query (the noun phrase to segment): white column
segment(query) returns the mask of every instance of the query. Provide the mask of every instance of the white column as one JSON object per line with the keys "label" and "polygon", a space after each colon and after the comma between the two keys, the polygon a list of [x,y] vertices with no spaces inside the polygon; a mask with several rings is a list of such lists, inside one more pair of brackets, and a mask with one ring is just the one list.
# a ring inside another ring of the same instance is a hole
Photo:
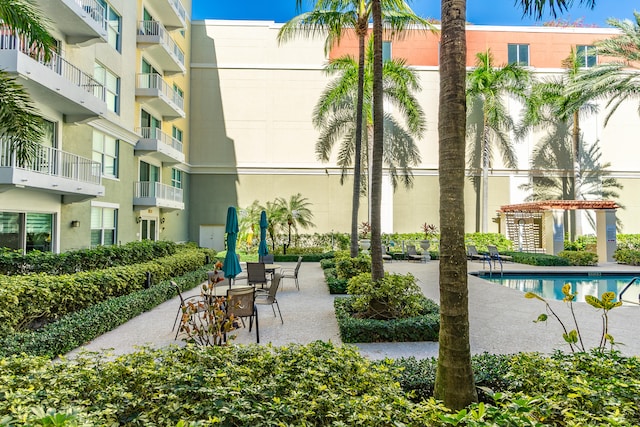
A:
{"label": "white column", "polygon": [[545,243],[546,254],[557,255],[560,251],[564,250],[564,217],[563,219],[564,210],[556,209],[552,210],[547,210],[543,212],[544,234],[543,238]]}
{"label": "white column", "polygon": [[596,223],[597,245],[597,251],[599,262],[614,262],[613,255],[617,247],[616,232],[616,213],[615,209],[603,209],[599,210],[596,210]]}

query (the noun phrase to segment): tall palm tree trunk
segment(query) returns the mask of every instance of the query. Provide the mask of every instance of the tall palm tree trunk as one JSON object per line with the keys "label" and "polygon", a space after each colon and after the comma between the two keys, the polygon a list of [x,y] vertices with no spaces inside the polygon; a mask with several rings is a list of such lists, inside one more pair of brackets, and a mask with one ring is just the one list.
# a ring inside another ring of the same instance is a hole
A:
{"label": "tall palm tree trunk", "polygon": [[382,46],[383,30],[382,23],[381,0],[372,0],[373,31],[374,45],[373,86],[373,142],[371,188],[371,239],[372,277],[373,282],[382,280],[384,276],[384,270],[382,256],[381,223],[382,170],[383,158],[383,122],[384,118],[383,99],[383,69]]}
{"label": "tall palm tree trunk", "polygon": [[[583,200],[583,196],[581,190],[582,182],[582,178],[580,162],[580,135],[579,112],[575,111],[573,114],[572,141],[573,157],[573,168],[574,190],[574,196],[575,200]],[[572,241],[582,234],[582,230],[581,211],[576,210],[572,210],[571,215],[572,213],[573,220],[571,232]]]}
{"label": "tall palm tree trunk", "polygon": [[466,111],[465,89],[466,67],[466,0],[442,0],[441,5],[442,30],[441,35],[439,115],[439,174],[440,196],[440,223],[441,231],[439,272],[441,309],[440,314],[439,354],[434,393],[435,398],[443,400],[446,406],[455,410],[460,409],[477,400],[471,365],[468,306],[467,265],[464,242],[464,190]]}
{"label": "tall palm tree trunk", "polygon": [[356,126],[354,162],[354,176],[352,200],[351,244],[350,247],[350,255],[353,259],[358,256],[358,251],[359,247],[358,240],[358,215],[361,190],[361,164],[363,121],[364,88],[365,58],[365,42],[367,27],[367,23],[365,20],[364,25],[364,29],[360,28],[359,41],[358,80],[357,100],[356,111]]}

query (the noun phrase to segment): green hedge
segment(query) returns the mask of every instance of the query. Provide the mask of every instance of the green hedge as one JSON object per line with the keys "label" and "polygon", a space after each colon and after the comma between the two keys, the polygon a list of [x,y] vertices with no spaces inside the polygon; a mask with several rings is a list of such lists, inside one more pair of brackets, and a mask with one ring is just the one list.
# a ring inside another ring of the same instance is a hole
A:
{"label": "green hedge", "polygon": [[175,276],[179,276],[199,268],[205,263],[206,252],[196,249],[185,249],[174,255],[135,265],[115,267],[89,272],[82,272],[70,275],[51,276],[43,273],[19,276],[0,276],[0,336],[30,328],[34,328],[68,314],[91,306],[109,298],[128,294],[144,288],[147,280],[147,272],[151,273],[151,286]]}
{"label": "green hedge", "polygon": [[274,254],[274,262],[297,262],[299,256],[303,256],[302,262],[318,262],[325,259],[332,258],[333,254],[332,252],[314,253],[308,254],[310,253],[297,253],[292,250],[291,252],[285,255],[279,254]]}
{"label": "green hedge", "polygon": [[552,255],[531,253],[519,252],[504,252],[505,256],[506,255],[512,256],[513,262],[524,264],[540,266],[566,266],[571,265],[567,259]]}
{"label": "green hedge", "polygon": [[613,255],[613,257],[618,263],[637,266],[640,265],[640,250],[626,249],[617,249]]}
{"label": "green hedge", "polygon": [[[0,356],[6,356],[23,353],[34,356],[56,357],[64,354],[127,322],[137,316],[176,296],[175,288],[171,286],[169,281],[164,281],[150,288],[136,291],[128,295],[112,298],[63,317],[56,321],[48,324],[37,330],[13,334],[0,339]],[[212,265],[209,265],[172,279],[184,290],[190,289],[202,283],[206,278],[206,273]]]}
{"label": "green hedge", "polygon": [[565,251],[558,252],[559,257],[567,260],[570,265],[577,266],[593,266],[597,265],[598,261],[598,256],[596,253],[585,251]]}
{"label": "green hedge", "polygon": [[103,269],[111,267],[135,264],[149,261],[156,258],[169,256],[175,254],[179,245],[169,241],[145,241],[131,242],[124,245],[102,246],[92,249],[84,249],[57,254],[49,252],[32,251],[24,255],[19,251],[4,248],[0,248],[0,273],[6,275],[13,275],[35,273],[45,273],[53,275],[64,274],[71,274],[79,272]]}
{"label": "green hedge", "polygon": [[361,319],[352,316],[353,310],[351,306],[352,296],[343,298],[335,298],[334,307],[342,341],[346,343],[391,342],[437,341],[439,332],[439,309],[436,303],[424,297],[424,310],[421,316],[402,319],[387,320]]}

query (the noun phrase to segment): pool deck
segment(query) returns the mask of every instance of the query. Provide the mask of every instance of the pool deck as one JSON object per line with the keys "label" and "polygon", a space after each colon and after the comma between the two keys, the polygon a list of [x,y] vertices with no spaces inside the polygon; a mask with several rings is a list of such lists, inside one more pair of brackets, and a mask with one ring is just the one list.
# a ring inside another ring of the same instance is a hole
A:
{"label": "pool deck", "polygon": [[[551,318],[545,323],[532,323],[545,310],[542,301],[525,299],[522,292],[496,284],[468,274],[470,330],[470,344],[472,353],[552,352],[557,349],[569,350],[562,338],[562,330],[558,322]],[[291,343],[307,343],[317,340],[331,341],[341,345],[338,328],[333,309],[334,295],[329,295],[319,263],[302,263],[300,274],[300,292],[289,279],[278,293],[278,299],[284,320],[284,325],[273,314],[269,306],[259,306],[260,336],[261,344],[285,345]],[[156,347],[185,344],[179,339],[174,341],[175,332],[171,331],[179,303],[175,298],[86,344],[83,349],[94,351],[109,349],[114,355],[135,351],[137,346],[146,345]],[[616,348],[624,355],[640,355],[640,342],[637,338],[640,324],[640,306],[622,306],[610,312],[609,333],[622,345]],[[410,343],[377,343],[357,344],[362,355],[373,359],[409,357],[414,356],[418,358],[438,356],[438,343],[430,342]],[[410,273],[415,276],[425,296],[439,302],[438,261],[430,261],[425,263],[401,261],[385,262],[385,272]],[[596,346],[600,338],[602,323],[601,313],[585,303],[575,303],[574,307],[579,326],[587,348]],[[504,264],[504,271],[542,272],[547,271],[581,271],[585,272],[614,271],[640,275],[640,268],[612,263],[591,267],[537,267],[508,262]],[[570,311],[562,301],[549,301],[550,305],[572,330]],[[251,333],[246,329],[240,329],[234,343],[243,344],[255,343],[255,330]],[[482,262],[474,261],[467,264],[469,272],[483,270]],[[280,263],[285,267],[294,267],[295,263]],[[197,288],[187,294],[192,295],[198,292]],[[79,349],[69,353],[72,357]]]}

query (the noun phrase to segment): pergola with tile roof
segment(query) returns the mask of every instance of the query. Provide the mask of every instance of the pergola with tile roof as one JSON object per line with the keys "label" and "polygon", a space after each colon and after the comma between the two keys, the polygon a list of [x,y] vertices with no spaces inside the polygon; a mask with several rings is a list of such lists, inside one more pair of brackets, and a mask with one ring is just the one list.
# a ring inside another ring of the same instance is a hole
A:
{"label": "pergola with tile roof", "polygon": [[[501,206],[499,211],[501,220],[506,222],[506,214],[516,215],[537,214],[542,216],[542,246],[546,253],[556,254],[564,249],[564,226],[563,215],[565,210],[587,209],[596,210],[596,222],[597,252],[600,261],[613,262],[613,254],[616,248],[616,210],[619,206],[613,201],[607,200],[546,200],[507,205]],[[506,231],[507,227],[501,227]]]}

